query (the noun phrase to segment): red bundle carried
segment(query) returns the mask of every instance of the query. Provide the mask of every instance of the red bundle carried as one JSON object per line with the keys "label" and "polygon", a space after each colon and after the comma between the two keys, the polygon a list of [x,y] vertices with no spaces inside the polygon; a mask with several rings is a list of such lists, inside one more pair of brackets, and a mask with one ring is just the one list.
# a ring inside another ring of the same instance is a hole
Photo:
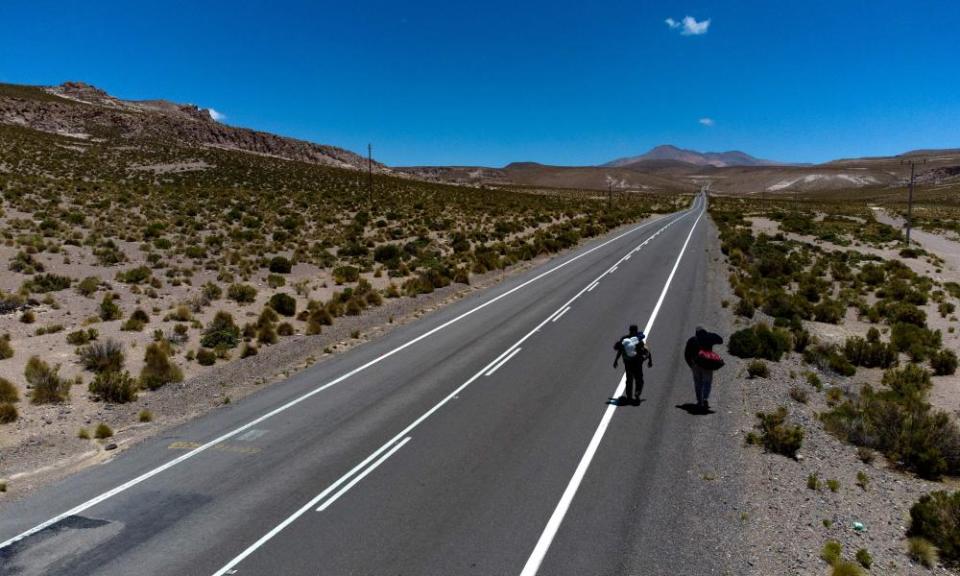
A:
{"label": "red bundle carried", "polygon": [[695,362],[698,367],[707,370],[716,370],[723,367],[725,364],[721,356],[717,353],[711,350],[700,349],[698,352]]}

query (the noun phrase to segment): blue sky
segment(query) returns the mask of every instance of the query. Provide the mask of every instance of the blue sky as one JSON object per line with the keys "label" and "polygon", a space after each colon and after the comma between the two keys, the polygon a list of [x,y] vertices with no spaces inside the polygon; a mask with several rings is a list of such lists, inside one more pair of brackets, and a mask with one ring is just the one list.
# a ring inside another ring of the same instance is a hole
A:
{"label": "blue sky", "polygon": [[123,98],[164,98],[213,108],[226,115],[226,122],[362,151],[372,141],[376,158],[391,164],[503,164],[524,159],[554,164],[592,164],[642,152],[662,142],[708,151],[739,149],[758,156],[787,161],[819,162],[839,157],[892,154],[915,148],[960,147],[960,1],[693,0],[689,2],[603,1],[364,1],[130,2],[3,0],[0,9],[0,82],[56,84],[66,80],[85,80]]}

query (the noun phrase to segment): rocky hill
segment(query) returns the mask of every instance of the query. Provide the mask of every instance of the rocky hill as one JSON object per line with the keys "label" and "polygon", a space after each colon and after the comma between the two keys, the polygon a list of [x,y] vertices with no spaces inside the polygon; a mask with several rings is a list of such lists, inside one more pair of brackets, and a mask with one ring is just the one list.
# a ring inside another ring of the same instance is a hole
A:
{"label": "rocky hill", "polygon": [[761,166],[777,165],[781,163],[756,158],[746,153],[739,151],[715,152],[702,152],[686,149],[682,149],[672,145],[660,145],[641,155],[617,159],[602,165],[606,167],[624,167],[648,162],[675,161],[700,166],[726,167],[733,166]]}
{"label": "rocky hill", "polygon": [[[171,141],[192,146],[224,148],[342,168],[367,169],[367,158],[346,150],[244,128],[230,126],[214,120],[209,110],[190,104],[179,104],[162,100],[131,101],[117,98],[96,87],[80,82],[67,82],[58,86],[44,87],[0,84],[0,123],[18,125],[84,140],[137,140]],[[380,172],[390,171],[384,165],[374,162],[375,169]]]}

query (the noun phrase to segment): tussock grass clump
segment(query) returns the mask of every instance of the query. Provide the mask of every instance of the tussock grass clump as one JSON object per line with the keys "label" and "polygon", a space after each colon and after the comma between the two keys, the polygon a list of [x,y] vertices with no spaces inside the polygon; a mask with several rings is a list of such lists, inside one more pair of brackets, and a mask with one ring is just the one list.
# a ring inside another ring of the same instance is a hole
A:
{"label": "tussock grass clump", "polygon": [[69,344],[77,346],[83,346],[95,340],[99,337],[99,333],[97,329],[93,328],[89,328],[85,330],[78,330],[67,334],[66,341]]}
{"label": "tussock grass clump", "polygon": [[251,303],[255,301],[257,293],[256,287],[246,284],[233,284],[228,287],[227,296],[229,299],[241,304]]}
{"label": "tussock grass clump", "polygon": [[106,424],[101,422],[96,427],[94,433],[94,437],[97,439],[104,439],[112,437],[114,433],[111,427]]}
{"label": "tussock grass clump", "polygon": [[828,540],[821,549],[820,558],[832,566],[841,560],[842,549],[842,545],[840,542],[833,540]]}
{"label": "tussock grass clump", "polygon": [[864,573],[860,566],[854,563],[845,560],[841,560],[832,565],[831,576],[863,576]]}
{"label": "tussock grass clump", "polygon": [[931,356],[930,364],[934,371],[934,374],[938,376],[951,375],[956,372],[958,365],[958,358],[956,353],[952,350],[946,349],[942,349]]}
{"label": "tussock grass clump", "polygon": [[196,353],[196,359],[198,363],[203,366],[211,366],[215,364],[217,356],[215,352],[207,348],[200,348]]}
{"label": "tussock grass clump", "polygon": [[769,378],[769,366],[763,361],[758,359],[754,359],[747,365],[747,371],[750,378]]}
{"label": "tussock grass clump", "polygon": [[151,279],[152,275],[151,269],[145,266],[140,266],[125,271],[121,271],[116,274],[116,280],[123,283],[136,285],[145,283]]}
{"label": "tussock grass clump", "polygon": [[0,403],[14,403],[20,401],[19,393],[15,385],[5,378],[0,377]]}
{"label": "tussock grass clump", "polygon": [[43,293],[54,292],[68,289],[72,285],[73,279],[69,277],[50,273],[37,274],[23,284],[23,289],[28,292],[35,293]]}
{"label": "tussock grass clump", "polygon": [[96,341],[79,348],[78,352],[81,362],[86,369],[96,372],[104,372],[108,371],[119,372],[124,367],[125,357],[123,344],[115,340],[109,338],[103,341]]}
{"label": "tussock grass clump", "polygon": [[170,383],[179,382],[183,380],[182,370],[169,360],[167,350],[159,343],[154,342],[148,345],[145,351],[145,363],[140,375],[140,383],[151,391]]}
{"label": "tussock grass clump", "polygon": [[869,570],[873,564],[873,560],[872,556],[867,549],[861,547],[856,553],[855,557],[858,563],[863,567]]}
{"label": "tussock grass clump", "polygon": [[5,334],[2,336],[0,336],[0,360],[12,358],[14,354],[14,350],[11,344],[11,338],[9,334]]}
{"label": "tussock grass clump", "polygon": [[933,568],[937,565],[938,559],[938,552],[935,546],[929,540],[919,537],[908,538],[908,556],[915,562],[927,568]]}
{"label": "tussock grass clump", "polygon": [[794,459],[801,446],[804,435],[803,429],[797,425],[790,425],[786,422],[788,413],[786,408],[781,406],[776,411],[768,413],[758,412],[757,417],[759,421],[755,428],[760,431],[759,442],[767,451],[783,455]]}
{"label": "tussock grass clump", "polygon": [[122,312],[119,306],[115,303],[116,297],[113,293],[104,295],[99,308],[99,317],[104,321],[119,320],[122,316]]}
{"label": "tussock grass clump", "polygon": [[88,276],[79,282],[76,288],[77,292],[86,297],[90,297],[99,289],[101,282],[98,277]]}
{"label": "tussock grass clump", "polygon": [[283,256],[275,256],[270,261],[269,266],[269,270],[271,273],[282,274],[290,274],[292,267],[290,260]]}
{"label": "tussock grass clump", "polygon": [[881,342],[879,338],[879,332],[875,328],[871,328],[866,339],[856,336],[847,339],[844,345],[844,354],[847,360],[855,366],[860,366],[870,368],[878,367],[883,369],[889,368],[897,363],[897,349],[893,344]]}
{"label": "tussock grass clump", "polygon": [[808,393],[806,389],[796,385],[790,387],[789,394],[791,398],[799,403],[803,404],[807,404],[808,400],[809,400]]}
{"label": "tussock grass clump", "polygon": [[65,402],[69,397],[71,382],[59,376],[60,365],[51,367],[37,356],[32,356],[28,361],[24,371],[25,379],[31,387],[31,402],[35,404],[60,403]]}
{"label": "tussock grass clump", "polygon": [[125,403],[135,401],[137,397],[138,383],[127,371],[106,370],[97,374],[88,386],[89,392],[97,399],[112,403]]}
{"label": "tussock grass clump", "polygon": [[14,422],[18,419],[19,415],[18,411],[15,405],[11,403],[0,403],[0,424],[5,424]]}
{"label": "tussock grass clump", "polygon": [[138,417],[138,421],[142,423],[147,423],[153,421],[153,415],[151,411],[146,409],[144,409],[139,412]]}

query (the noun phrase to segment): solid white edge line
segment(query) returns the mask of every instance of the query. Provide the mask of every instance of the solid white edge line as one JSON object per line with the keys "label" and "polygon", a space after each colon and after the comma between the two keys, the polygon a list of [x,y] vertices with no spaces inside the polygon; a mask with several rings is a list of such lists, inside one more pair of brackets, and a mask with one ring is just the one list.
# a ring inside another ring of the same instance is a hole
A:
{"label": "solid white edge line", "polygon": [[552,318],[551,322],[556,322],[572,308],[568,306],[564,308],[563,308],[559,314]]}
{"label": "solid white edge line", "polygon": [[590,292],[598,286],[599,282],[600,281],[597,281],[595,282],[587,288],[587,292]]}
{"label": "solid white edge line", "polygon": [[[519,576],[536,576],[542,563],[592,461],[613,416],[616,406],[610,404],[604,412],[599,425],[553,513]],[[655,320],[691,238],[705,210],[702,210],[691,228],[649,319],[644,331],[648,338]],[[625,385],[625,374],[615,389],[614,398],[619,397]]]}
{"label": "solid white edge line", "polygon": [[407,443],[412,438],[408,436],[382,456],[375,462],[352,480],[331,497],[318,507],[315,511],[320,512],[325,510],[370,473]]}
{"label": "solid white edge line", "polygon": [[[548,275],[613,242],[672,216],[667,215],[642,224],[612,238],[577,255],[499,295],[418,336],[391,350],[273,410],[182,455],[68,510],[0,543],[0,550],[59,522],[69,517],[80,513],[128,489],[189,459],[278,414],[372,366],[480,310]],[[689,214],[694,208],[681,212],[681,218]]]}
{"label": "solid white edge line", "polygon": [[517,347],[505,358],[498,363],[485,373],[485,376],[490,376],[494,374],[498,369],[504,365],[518,353],[521,351],[521,348]]}
{"label": "solid white edge line", "polygon": [[[556,313],[547,316],[544,320],[470,378],[396,435],[379,449],[338,481],[344,481],[378,454],[392,444],[407,435],[420,424],[480,377],[505,356],[542,328]],[[258,549],[300,516],[321,501],[330,492],[332,486],[313,499],[306,505],[298,510],[290,517],[255,542],[212,576],[224,576],[231,569]],[[559,308],[568,307],[574,301],[586,292],[586,286]],[[675,222],[688,216],[695,208],[691,208],[664,226],[665,228]]]}

